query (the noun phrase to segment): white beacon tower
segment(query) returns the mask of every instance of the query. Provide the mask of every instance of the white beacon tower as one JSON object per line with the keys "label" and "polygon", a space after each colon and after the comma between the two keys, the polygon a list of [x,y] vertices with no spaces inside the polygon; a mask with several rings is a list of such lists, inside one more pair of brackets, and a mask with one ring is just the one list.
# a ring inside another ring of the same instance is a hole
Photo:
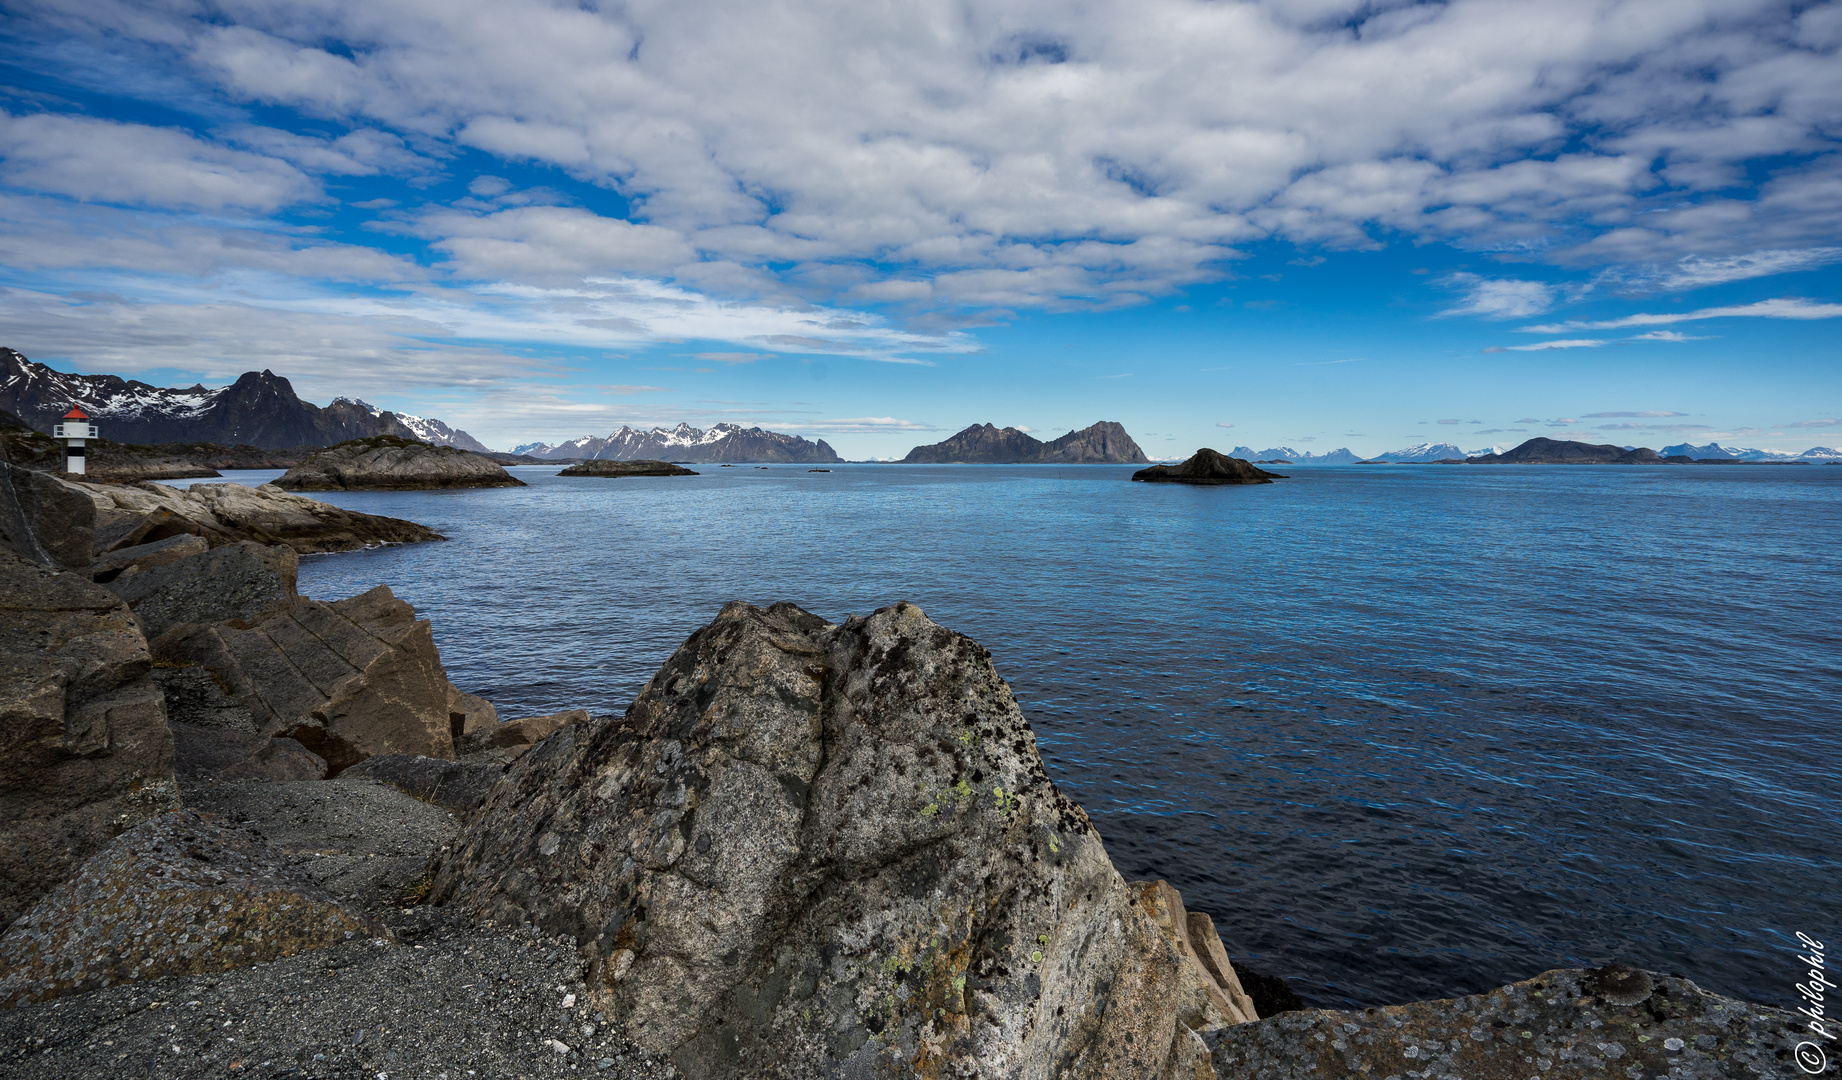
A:
{"label": "white beacon tower", "polygon": [[75,475],[85,475],[85,440],[100,437],[97,429],[80,407],[73,406],[62,418],[64,422],[54,427],[53,436],[67,442],[67,461],[66,472]]}

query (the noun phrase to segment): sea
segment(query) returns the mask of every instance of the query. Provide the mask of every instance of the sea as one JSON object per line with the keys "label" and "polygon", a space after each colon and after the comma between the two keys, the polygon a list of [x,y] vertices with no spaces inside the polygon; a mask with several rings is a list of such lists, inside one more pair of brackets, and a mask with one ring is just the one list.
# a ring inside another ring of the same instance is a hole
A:
{"label": "sea", "polygon": [[1130,467],[862,465],[697,467],[696,478],[559,479],[555,467],[515,467],[524,489],[323,494],[327,502],[430,524],[449,541],[304,558],[301,591],[332,600],[386,584],[429,619],[452,681],[495,702],[503,718],[576,707],[619,713],[674,649],[729,601],[792,602],[833,621],[905,600],[987,646],[1032,723],[1051,777],[1088,810],[1126,878],[1165,878],[1214,920],[1236,962],[1284,978],[1312,1005],[1353,1008],[1476,992],[1552,969],[1620,961],[1685,976],[1718,993],[1784,1007],[1798,1005],[1797,933],[1825,941],[1842,934],[1842,820],[1837,783],[1842,710],[1842,466],[1364,466],[1300,468],[1270,486],[1198,487],[1129,483]]}

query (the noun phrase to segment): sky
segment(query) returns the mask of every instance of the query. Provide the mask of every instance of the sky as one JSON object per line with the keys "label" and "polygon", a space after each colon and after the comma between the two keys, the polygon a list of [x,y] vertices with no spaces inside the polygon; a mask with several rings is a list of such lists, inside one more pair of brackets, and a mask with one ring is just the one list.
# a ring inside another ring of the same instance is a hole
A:
{"label": "sky", "polygon": [[1377,453],[1420,442],[1510,446],[1535,435],[1632,445],[1717,442],[1795,452],[1842,441],[1842,4],[1675,0],[1374,0],[632,2],[517,0],[9,0],[0,14],[0,343],[54,367],[184,386],[270,368],[320,404],[339,394],[446,421],[498,448],[660,424],[736,422],[825,439],[848,458],[896,456],[977,422],[1024,427],[1044,439],[1104,419],[1121,421],[1154,458],[1238,445]]}

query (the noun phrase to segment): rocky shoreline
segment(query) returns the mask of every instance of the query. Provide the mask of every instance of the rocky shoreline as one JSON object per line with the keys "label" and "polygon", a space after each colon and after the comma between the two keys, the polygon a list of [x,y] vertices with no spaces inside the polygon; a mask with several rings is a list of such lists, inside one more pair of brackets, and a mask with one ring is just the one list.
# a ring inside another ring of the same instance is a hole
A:
{"label": "rocky shoreline", "polygon": [[[1123,880],[1085,814],[1048,777],[1030,728],[986,649],[903,603],[833,625],[792,605],[731,604],[682,645],[621,716],[574,711],[508,721],[449,682],[427,624],[386,588],[330,603],[297,595],[294,546],[238,538],[220,507],[278,499],[336,533],[353,523],[300,509],[298,495],[175,493],[181,505],[122,506],[109,489],[9,471],[4,495],[2,723],[15,752],[0,776],[6,866],[0,940],[0,1076],[460,1076],[1200,1078],[1770,1076],[1800,1039],[1795,1014],[1716,997],[1675,976],[1622,969],[1552,972],[1475,997],[1341,1013],[1309,1009],[1235,967],[1207,914],[1190,910],[1166,882]],[[91,541],[46,545],[88,508]]]}

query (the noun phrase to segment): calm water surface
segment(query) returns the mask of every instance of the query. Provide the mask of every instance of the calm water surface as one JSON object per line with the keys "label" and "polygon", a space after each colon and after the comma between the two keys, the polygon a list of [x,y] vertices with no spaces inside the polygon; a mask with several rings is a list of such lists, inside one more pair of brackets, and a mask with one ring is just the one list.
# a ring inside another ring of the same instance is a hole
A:
{"label": "calm water surface", "polygon": [[335,599],[385,582],[431,619],[451,677],[512,716],[569,707],[619,712],[671,651],[729,600],[792,601],[833,620],[906,599],[989,647],[1035,726],[1051,775],[1093,814],[1122,873],[1169,878],[1192,907],[1212,913],[1236,957],[1284,976],[1316,1004],[1367,1005],[1479,990],[1557,966],[1628,960],[1764,1003],[1795,1005],[1794,933],[1842,934],[1842,816],[1835,801],[1842,628],[1842,467],[1359,467],[1307,470],[1273,486],[1202,488],[1132,484],[1118,467],[837,466],[831,471],[705,467],[695,479],[556,479],[553,468],[518,468],[526,490],[331,494],[328,502],[432,524],[452,541],[306,559],[302,591]]}

